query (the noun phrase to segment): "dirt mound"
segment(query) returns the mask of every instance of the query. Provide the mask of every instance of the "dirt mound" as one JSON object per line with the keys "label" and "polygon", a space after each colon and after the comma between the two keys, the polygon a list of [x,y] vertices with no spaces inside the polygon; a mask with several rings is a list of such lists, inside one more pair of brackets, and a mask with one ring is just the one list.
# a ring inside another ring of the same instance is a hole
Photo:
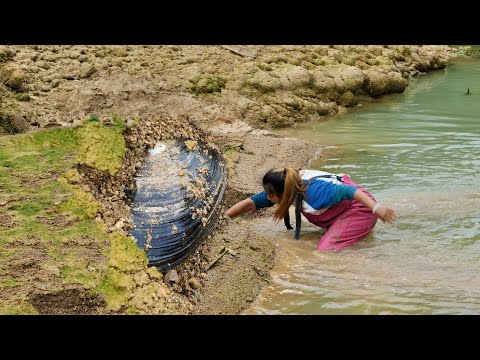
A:
{"label": "dirt mound", "polygon": [[83,315],[101,314],[105,312],[105,301],[100,295],[89,295],[88,289],[73,288],[75,289],[67,289],[52,293],[44,293],[32,294],[30,297],[30,301],[39,314],[64,315],[68,314]]}

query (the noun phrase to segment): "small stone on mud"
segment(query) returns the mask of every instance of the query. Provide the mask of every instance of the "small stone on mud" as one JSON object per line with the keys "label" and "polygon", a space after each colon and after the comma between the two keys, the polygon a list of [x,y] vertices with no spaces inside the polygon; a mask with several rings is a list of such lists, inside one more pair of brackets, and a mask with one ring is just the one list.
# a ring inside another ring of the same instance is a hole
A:
{"label": "small stone on mud", "polygon": [[172,289],[177,292],[182,292],[183,290],[183,288],[179,285],[175,283],[172,285]]}
{"label": "small stone on mud", "polygon": [[91,265],[89,265],[85,268],[89,271],[92,272],[96,272],[97,270],[97,268]]}
{"label": "small stone on mud", "polygon": [[114,229],[121,229],[124,225],[124,220],[123,219],[119,220],[114,226]]}
{"label": "small stone on mud", "polygon": [[191,277],[193,278],[190,278],[188,282],[190,286],[194,289],[196,289],[200,288],[201,284],[198,279]]}
{"label": "small stone on mud", "polygon": [[169,283],[173,282],[177,284],[179,283],[181,279],[179,275],[175,269],[172,269],[167,272],[164,277],[164,281],[167,283]]}

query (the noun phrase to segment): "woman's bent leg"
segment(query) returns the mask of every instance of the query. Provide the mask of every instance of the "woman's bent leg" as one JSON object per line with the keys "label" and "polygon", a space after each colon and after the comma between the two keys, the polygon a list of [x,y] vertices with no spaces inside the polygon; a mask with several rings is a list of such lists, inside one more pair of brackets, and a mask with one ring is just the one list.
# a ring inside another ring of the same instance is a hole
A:
{"label": "woman's bent leg", "polygon": [[344,247],[349,246],[359,241],[369,234],[374,227],[378,218],[367,208],[365,207],[360,209],[356,208],[348,210],[337,218],[320,240],[317,247],[318,251],[326,251],[331,250],[338,251]]}

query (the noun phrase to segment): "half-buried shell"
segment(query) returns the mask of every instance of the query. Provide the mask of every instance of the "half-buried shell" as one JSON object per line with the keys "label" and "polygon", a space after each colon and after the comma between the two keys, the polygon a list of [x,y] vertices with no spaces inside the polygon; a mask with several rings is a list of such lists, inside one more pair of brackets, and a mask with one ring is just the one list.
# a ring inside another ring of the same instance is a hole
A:
{"label": "half-buried shell", "polygon": [[226,173],[223,158],[218,152],[206,144],[195,141],[172,140],[159,143],[151,150],[135,178],[135,190],[129,195],[133,200],[132,211],[135,227],[131,233],[136,240],[138,246],[148,253],[149,265],[156,266],[161,272],[175,267],[183,261],[207,236],[211,234],[220,215],[220,207],[226,187]]}

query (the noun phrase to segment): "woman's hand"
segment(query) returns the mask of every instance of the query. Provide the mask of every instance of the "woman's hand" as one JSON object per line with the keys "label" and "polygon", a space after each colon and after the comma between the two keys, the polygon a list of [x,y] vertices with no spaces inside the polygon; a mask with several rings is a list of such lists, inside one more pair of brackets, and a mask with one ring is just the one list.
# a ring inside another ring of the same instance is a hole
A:
{"label": "woman's hand", "polygon": [[394,223],[396,220],[396,215],[393,209],[385,207],[386,206],[380,206],[375,210],[375,214],[379,219],[385,223]]}
{"label": "woman's hand", "polygon": [[385,207],[378,203],[377,203],[369,197],[363,192],[359,189],[357,189],[354,194],[354,199],[360,202],[366,206],[382,221],[388,223],[394,223],[396,220],[396,215],[393,209]]}

